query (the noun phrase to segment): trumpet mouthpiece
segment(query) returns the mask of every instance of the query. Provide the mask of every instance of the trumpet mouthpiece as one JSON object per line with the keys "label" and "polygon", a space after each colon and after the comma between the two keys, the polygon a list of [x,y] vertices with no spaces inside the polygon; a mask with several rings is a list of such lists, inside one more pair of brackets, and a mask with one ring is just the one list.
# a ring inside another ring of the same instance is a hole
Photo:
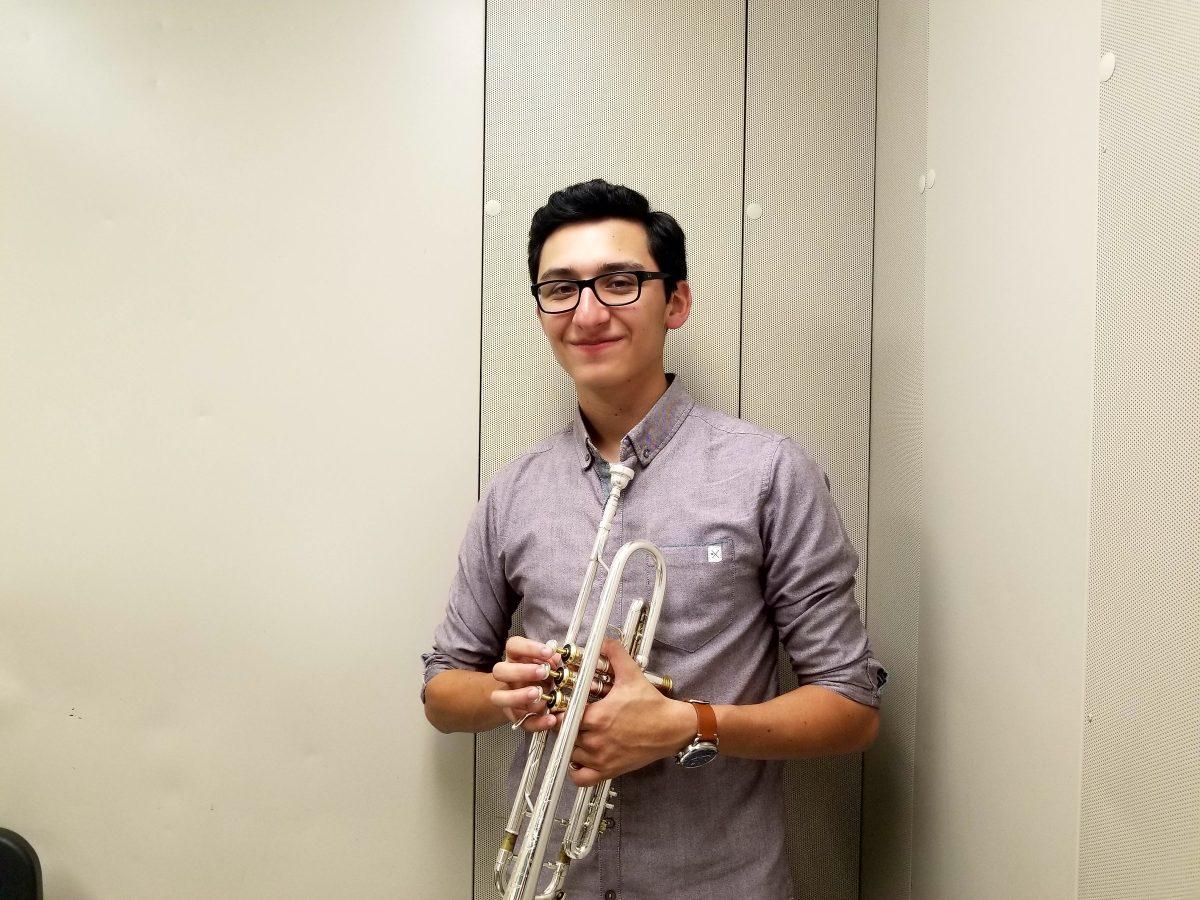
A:
{"label": "trumpet mouthpiece", "polygon": [[635,473],[633,469],[619,464],[612,464],[610,467],[610,483],[613,489],[623,490],[633,478]]}

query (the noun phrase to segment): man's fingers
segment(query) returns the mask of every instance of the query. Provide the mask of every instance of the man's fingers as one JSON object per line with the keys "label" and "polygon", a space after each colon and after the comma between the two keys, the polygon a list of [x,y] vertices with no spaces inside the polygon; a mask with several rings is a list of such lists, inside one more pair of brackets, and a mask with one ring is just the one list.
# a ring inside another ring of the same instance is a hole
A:
{"label": "man's fingers", "polygon": [[[579,733],[576,738],[574,752],[582,752],[588,754],[594,753],[603,746],[603,742],[591,734],[587,734]],[[572,754],[572,760],[578,762],[583,762],[584,760],[578,759]]]}
{"label": "man's fingers", "polygon": [[558,717],[546,711],[547,704],[541,697],[541,688],[524,688],[517,690],[499,690],[491,692],[490,699],[493,704],[503,709],[505,715],[515,727],[519,727],[528,732],[546,731],[556,727],[559,721]]}
{"label": "man's fingers", "polygon": [[541,698],[541,689],[532,687],[513,690],[494,690],[490,696],[491,702],[496,706],[506,709],[519,710],[521,714],[532,711],[539,712],[545,709],[545,702]]}
{"label": "man's fingers", "polygon": [[606,638],[601,651],[608,659],[614,675],[619,680],[631,677],[635,677],[641,673],[641,669],[625,649],[623,643],[611,638]]}
{"label": "man's fingers", "polygon": [[581,748],[576,745],[571,754],[570,759],[571,768],[599,768],[600,761],[596,753]]}
{"label": "man's fingers", "polygon": [[493,677],[498,681],[516,686],[521,685],[531,685],[543,681],[549,677],[551,669],[549,663],[498,662],[493,668]]}
{"label": "man's fingers", "polygon": [[516,715],[510,710],[505,710],[516,725],[528,732],[537,732],[550,730],[556,726],[557,720],[555,716],[550,714],[538,715],[532,714],[525,718]]}
{"label": "man's fingers", "polygon": [[587,705],[580,720],[579,733],[584,734],[595,730],[607,728],[611,723],[611,716],[606,697]]}
{"label": "man's fingers", "polygon": [[598,784],[603,780],[599,772],[585,766],[576,767],[571,765],[568,771],[569,776],[573,784],[578,787],[589,787]]}
{"label": "man's fingers", "polygon": [[505,646],[505,653],[507,661],[514,662],[526,662],[530,663],[547,662],[557,667],[558,657],[553,651],[554,642],[543,642],[535,641],[525,637],[513,636],[508,639]]}

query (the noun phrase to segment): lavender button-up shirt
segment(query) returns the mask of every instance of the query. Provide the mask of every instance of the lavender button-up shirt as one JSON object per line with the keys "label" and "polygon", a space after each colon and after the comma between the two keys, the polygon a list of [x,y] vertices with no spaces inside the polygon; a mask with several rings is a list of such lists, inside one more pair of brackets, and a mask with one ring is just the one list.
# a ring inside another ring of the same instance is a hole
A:
{"label": "lavender button-up shirt", "polygon": [[[871,651],[853,591],[858,561],[820,468],[798,444],[781,435],[695,404],[675,379],[666,392],[621,444],[621,461],[636,474],[621,498],[605,557],[629,540],[644,538],[659,546],[668,562],[666,596],[649,666],[674,678],[676,698],[700,698],[718,704],[754,704],[778,695],[778,645],[782,642],[801,685],[815,684],[874,708],[887,676]],[[477,507],[462,545],[445,617],[436,631],[433,651],[423,655],[426,682],[449,667],[487,671],[502,657],[512,615],[520,605],[525,633],[536,639],[562,639],[570,619],[607,492],[594,469],[601,466],[578,415],[574,423],[498,472]],[[686,771],[667,758],[616,779],[617,802],[591,856],[572,864],[566,883],[568,897],[676,900],[717,897],[783,900],[793,893],[785,855],[780,762],[719,757],[704,767]],[[619,626],[630,599],[651,596],[653,567],[646,554],[631,558],[611,621]],[[510,789],[524,762],[525,735],[510,778]],[[605,580],[601,569],[594,587],[593,610]],[[568,805],[575,792],[568,782],[562,802]],[[580,634],[586,639],[593,617],[588,614]]]}

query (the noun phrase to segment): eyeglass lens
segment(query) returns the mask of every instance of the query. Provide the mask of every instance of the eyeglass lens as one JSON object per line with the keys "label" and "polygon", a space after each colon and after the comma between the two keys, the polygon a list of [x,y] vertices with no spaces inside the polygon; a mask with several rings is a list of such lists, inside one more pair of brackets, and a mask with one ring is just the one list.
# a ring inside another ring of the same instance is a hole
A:
{"label": "eyeglass lens", "polygon": [[[609,305],[624,305],[636,301],[640,293],[641,281],[632,273],[612,273],[596,278],[595,289],[600,300]],[[579,285],[570,281],[556,281],[542,284],[538,290],[538,299],[543,309],[552,312],[568,309],[576,305],[580,290]]]}

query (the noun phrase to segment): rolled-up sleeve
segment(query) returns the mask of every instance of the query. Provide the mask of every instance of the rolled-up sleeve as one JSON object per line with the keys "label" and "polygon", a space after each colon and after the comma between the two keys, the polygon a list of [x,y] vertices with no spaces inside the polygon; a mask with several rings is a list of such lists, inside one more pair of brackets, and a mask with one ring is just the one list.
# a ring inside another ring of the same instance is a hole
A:
{"label": "rolled-up sleeve", "polygon": [[794,440],[781,440],[763,478],[761,502],[762,520],[764,602],[789,657],[799,685],[817,684],[867,706],[877,707],[888,674],[873,656],[853,591],[859,558],[849,539],[820,466]]}
{"label": "rolled-up sleeve", "polygon": [[435,631],[432,650],[421,654],[425,672],[420,694],[423,703],[428,682],[440,672],[452,669],[487,671],[500,659],[518,600],[505,578],[502,542],[496,526],[502,519],[498,487],[494,481],[476,506],[460,548],[456,573],[451,585],[445,615]]}

